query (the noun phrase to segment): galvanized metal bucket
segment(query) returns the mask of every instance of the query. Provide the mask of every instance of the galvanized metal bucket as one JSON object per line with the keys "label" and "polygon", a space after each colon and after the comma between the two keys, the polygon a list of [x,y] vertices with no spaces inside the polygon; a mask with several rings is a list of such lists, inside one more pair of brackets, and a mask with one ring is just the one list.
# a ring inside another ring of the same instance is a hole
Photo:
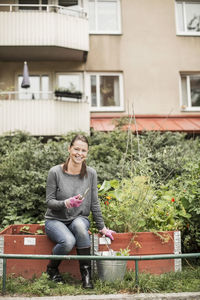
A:
{"label": "galvanized metal bucket", "polygon": [[112,282],[118,280],[123,280],[124,276],[126,271],[127,261],[103,260],[97,260],[96,262],[98,277],[103,281],[108,281]]}

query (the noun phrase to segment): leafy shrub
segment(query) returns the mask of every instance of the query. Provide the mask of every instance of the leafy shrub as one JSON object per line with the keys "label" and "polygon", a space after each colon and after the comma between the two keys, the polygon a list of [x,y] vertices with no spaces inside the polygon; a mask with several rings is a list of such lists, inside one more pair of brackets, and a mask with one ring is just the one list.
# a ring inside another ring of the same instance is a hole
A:
{"label": "leafy shrub", "polygon": [[[6,146],[3,150],[3,154],[0,158],[0,193],[1,197],[0,208],[0,220],[2,225],[5,226],[14,223],[34,223],[43,220],[45,208],[45,192],[46,180],[48,171],[52,165],[59,163],[62,161],[67,148],[66,142],[62,141],[61,143],[50,141],[46,144],[43,144],[40,139],[38,139],[18,133],[11,139],[4,138]],[[1,144],[3,139],[1,138]]]}
{"label": "leafy shrub", "polygon": [[103,185],[99,188],[99,197],[101,201],[102,210],[106,224],[117,232],[128,232],[151,231],[159,231],[182,230],[190,217],[190,214],[186,213],[181,201],[175,191],[170,190],[166,187],[163,186],[159,189],[155,189],[148,181],[146,177],[141,176],[137,176],[129,179],[124,179],[120,182],[116,180],[108,181],[104,181]]}
{"label": "leafy shrub", "polygon": [[190,162],[184,166],[184,170],[181,176],[176,177],[174,180],[169,181],[168,185],[172,186],[172,185],[176,188],[179,193],[179,196],[183,205],[185,209],[190,215],[190,217],[182,230],[182,233],[184,237],[183,242],[183,248],[185,252],[199,252],[200,246],[200,230],[199,232],[200,224],[200,166],[200,158],[197,158],[195,164]]}

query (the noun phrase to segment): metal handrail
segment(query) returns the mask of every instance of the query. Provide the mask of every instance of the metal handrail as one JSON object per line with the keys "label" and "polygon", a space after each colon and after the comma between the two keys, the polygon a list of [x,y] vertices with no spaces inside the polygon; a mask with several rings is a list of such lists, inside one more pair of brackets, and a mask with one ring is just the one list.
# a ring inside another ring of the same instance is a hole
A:
{"label": "metal handrail", "polygon": [[[14,99],[16,98],[13,96],[21,95],[26,96],[33,97],[33,99],[35,99],[35,95],[48,95],[48,97],[43,99],[44,100],[48,100],[50,95],[53,100],[54,94],[54,92],[52,91],[23,91],[25,92],[19,91],[0,91],[0,100],[18,100],[25,100],[25,98]],[[5,96],[7,96],[7,99],[5,99]]]}
{"label": "metal handrail", "polygon": [[[86,18],[87,16],[87,14],[85,10],[81,7],[73,8],[56,5],[35,4],[34,4],[0,4],[0,7],[8,7],[10,12],[12,12],[14,7],[29,7],[31,8],[38,7],[40,12],[41,9],[44,13],[45,12],[49,12],[51,9],[56,12],[62,13],[71,12],[74,14],[74,13],[82,17]],[[43,10],[42,9],[42,8],[46,8],[46,10]],[[27,10],[26,11],[27,13]]]}
{"label": "metal handrail", "polygon": [[[51,91],[36,91],[32,90],[34,91],[24,91],[23,94],[26,93],[31,93],[44,94],[48,94],[46,93],[51,94],[55,92]],[[0,95],[3,95],[12,94],[10,95],[15,94],[19,94],[23,92],[20,91],[0,91]]]}
{"label": "metal handrail", "polygon": [[[59,97],[55,96],[54,91],[36,91],[32,90],[34,91],[23,91],[25,92],[19,91],[0,91],[0,101],[4,101],[11,100],[16,101],[25,100],[39,100],[43,101],[48,100],[62,99],[62,97]],[[79,102],[77,103],[83,102],[87,102],[83,100],[85,99],[83,98],[79,99],[79,98],[69,97],[71,96],[67,97],[64,96],[65,100],[63,101],[74,102]],[[41,96],[40,98],[36,98],[37,95]],[[23,98],[20,98],[20,95],[23,95]],[[47,95],[47,97],[42,97],[43,95]],[[71,100],[67,100],[68,97]],[[16,97],[18,96],[19,98]],[[73,98],[73,100],[71,99]]]}
{"label": "metal handrail", "polygon": [[138,261],[145,260],[157,260],[168,259],[189,258],[200,257],[200,253],[187,253],[185,254],[168,254],[158,255],[126,256],[108,256],[82,255],[84,256],[76,255],[45,255],[13,254],[0,254],[0,259],[3,259],[3,267],[2,288],[2,294],[5,294],[6,288],[6,267],[7,259],[39,259],[62,260],[86,260],[84,259],[91,260],[114,260],[129,261],[134,260],[135,262],[135,282],[137,286],[139,283],[139,276]]}

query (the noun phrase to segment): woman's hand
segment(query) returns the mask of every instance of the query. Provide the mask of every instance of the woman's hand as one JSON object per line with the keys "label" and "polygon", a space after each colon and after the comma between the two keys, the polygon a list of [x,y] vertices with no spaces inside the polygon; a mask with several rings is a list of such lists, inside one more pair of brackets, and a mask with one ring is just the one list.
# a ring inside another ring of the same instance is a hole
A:
{"label": "woman's hand", "polygon": [[82,196],[80,194],[78,195],[65,200],[65,205],[68,209],[74,207],[78,207],[82,204],[83,200],[84,199],[79,198]]}
{"label": "woman's hand", "polygon": [[106,235],[104,236],[111,238],[109,239],[114,240],[113,236],[112,235],[113,233],[117,233],[116,232],[111,230],[108,228],[104,227],[103,229],[99,231],[102,235]]}

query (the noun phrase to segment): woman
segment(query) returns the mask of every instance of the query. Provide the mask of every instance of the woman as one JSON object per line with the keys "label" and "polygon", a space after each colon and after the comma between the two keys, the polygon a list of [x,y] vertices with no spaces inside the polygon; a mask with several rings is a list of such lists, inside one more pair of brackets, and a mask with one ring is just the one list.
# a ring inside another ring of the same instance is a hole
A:
{"label": "woman", "polygon": [[[113,240],[112,231],[105,227],[98,199],[97,188],[97,178],[96,171],[92,168],[87,166],[85,161],[88,153],[89,144],[87,138],[81,135],[76,135],[68,148],[69,156],[64,164],[54,166],[50,169],[47,180],[46,195],[47,210],[45,216],[45,228],[47,236],[56,244],[53,250],[53,255],[67,255],[75,245],[78,255],[90,255],[90,239],[88,231],[90,224],[88,218],[91,210],[99,232]],[[83,288],[94,288],[91,279],[91,260],[80,260],[79,262]],[[47,266],[47,273],[50,279],[58,282],[62,280],[58,267],[62,260],[51,260]],[[83,198],[82,196],[87,189],[89,191]]]}

